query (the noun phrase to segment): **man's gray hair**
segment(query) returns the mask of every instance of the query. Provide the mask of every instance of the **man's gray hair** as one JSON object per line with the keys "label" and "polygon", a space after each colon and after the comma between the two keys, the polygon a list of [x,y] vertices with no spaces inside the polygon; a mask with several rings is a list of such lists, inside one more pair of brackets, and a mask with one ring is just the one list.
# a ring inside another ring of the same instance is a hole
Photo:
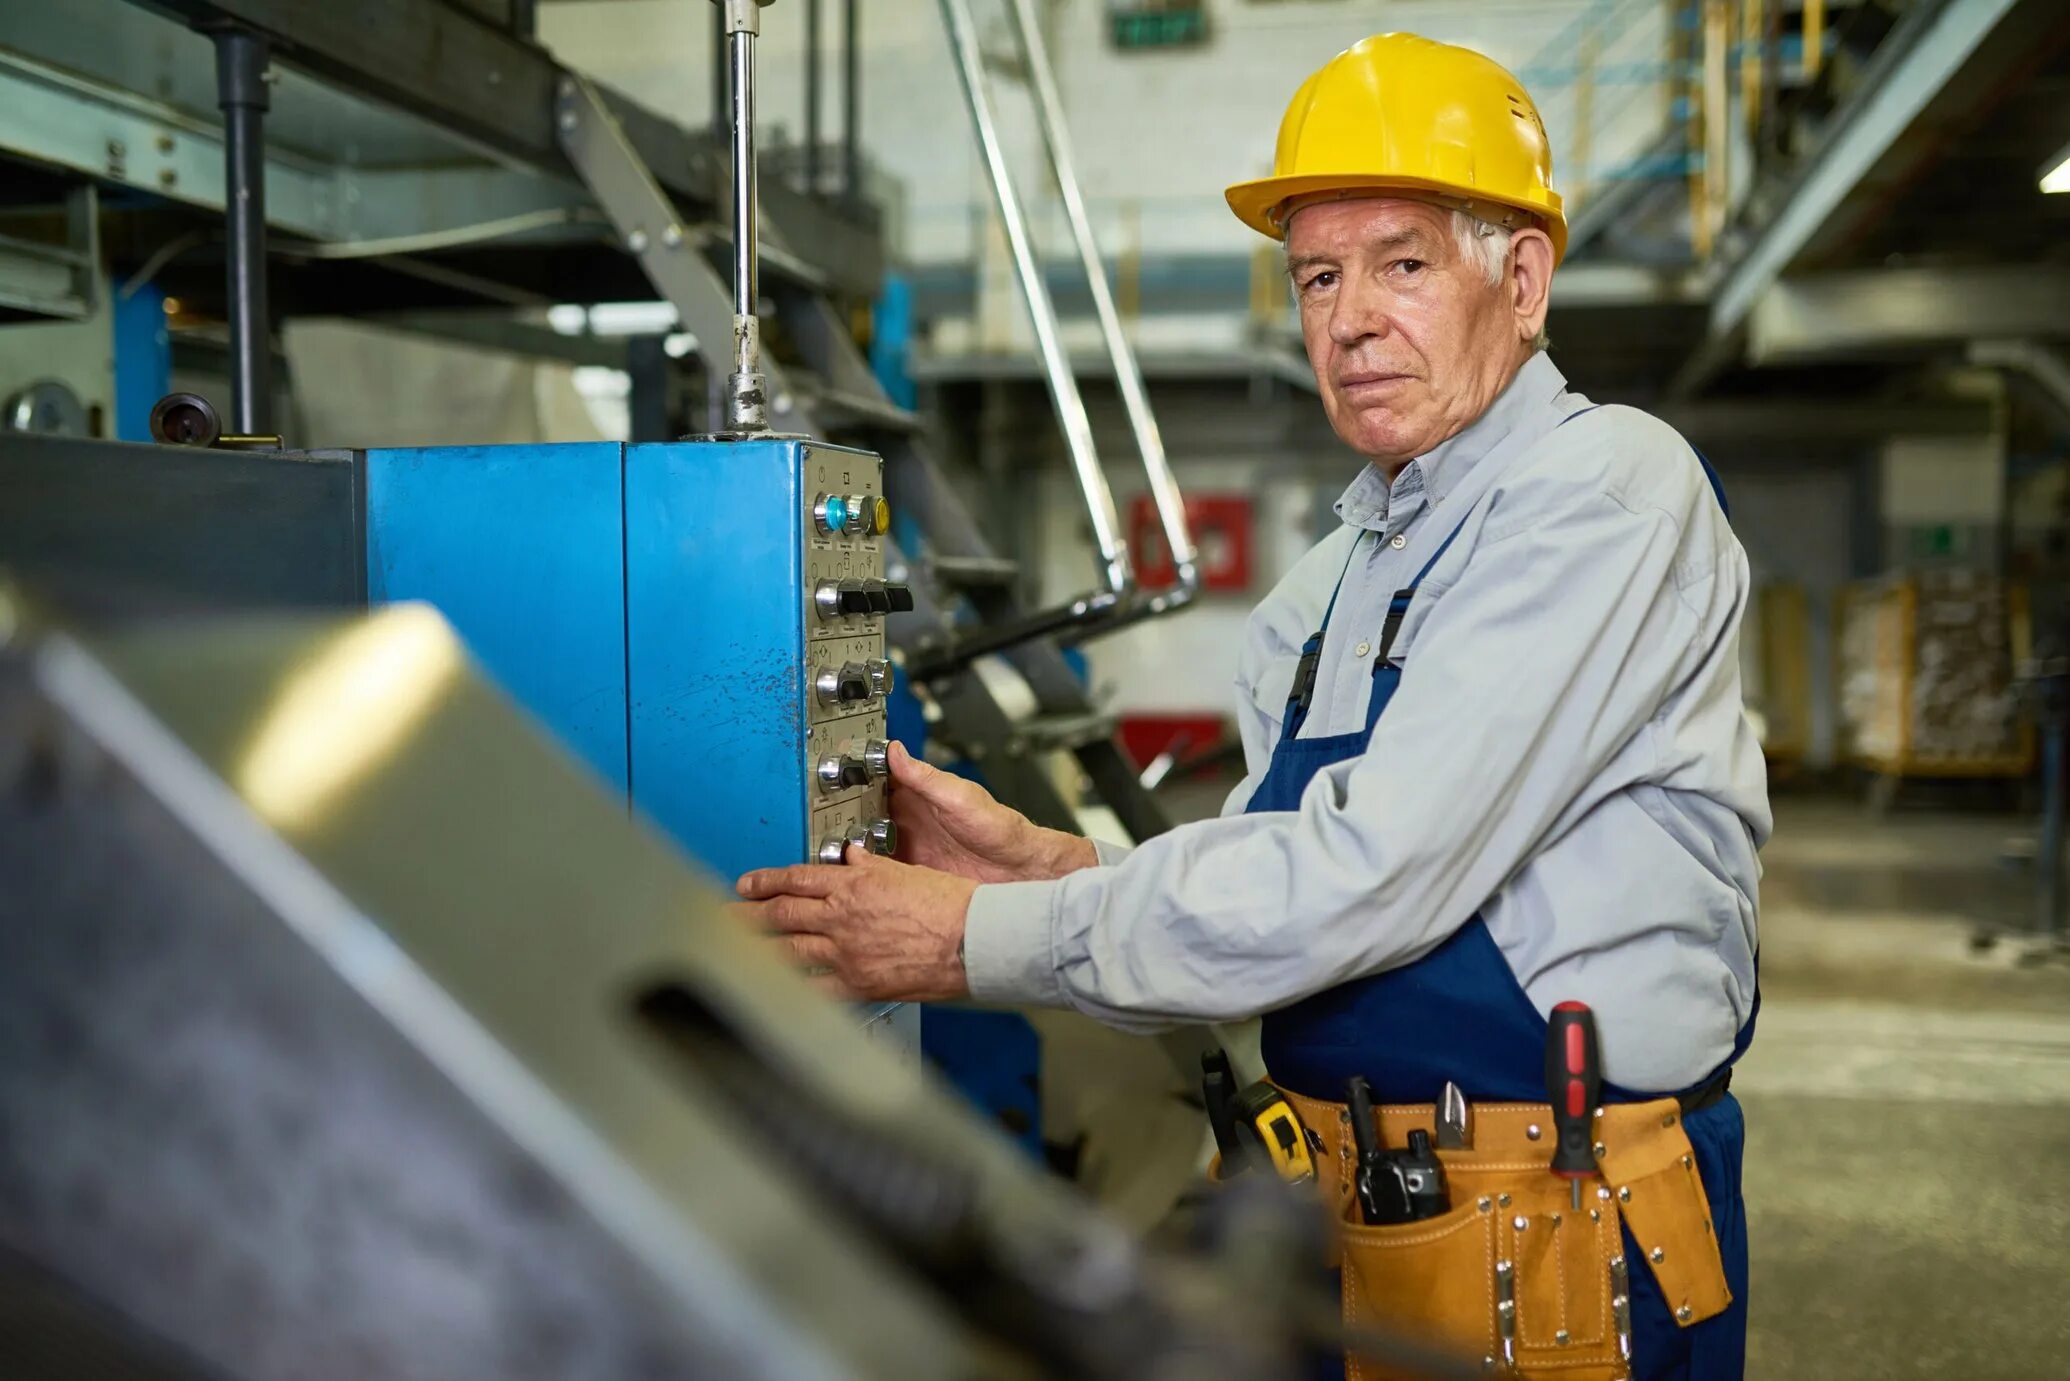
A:
{"label": "man's gray hair", "polygon": [[[1507,267],[1515,232],[1480,218],[1465,210],[1454,208],[1451,212],[1453,232],[1461,255],[1469,263],[1478,265],[1490,287],[1499,284]],[[1549,348],[1549,336],[1542,327],[1532,345],[1540,352]]]}

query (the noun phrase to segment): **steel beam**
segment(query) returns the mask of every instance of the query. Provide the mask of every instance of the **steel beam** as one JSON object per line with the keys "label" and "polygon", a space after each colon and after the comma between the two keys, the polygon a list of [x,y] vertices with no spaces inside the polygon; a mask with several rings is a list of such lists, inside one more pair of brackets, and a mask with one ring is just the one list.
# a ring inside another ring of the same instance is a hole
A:
{"label": "steel beam", "polygon": [[1789,268],[1841,207],[1872,181],[1888,183],[1899,172],[1886,161],[1914,122],[2021,0],[1946,0],[1914,9],[1878,50],[1861,82],[1862,97],[1838,116],[1831,134],[1811,158],[1789,198],[1724,276],[1713,303],[1711,333],[1714,338],[1736,331],[1761,295]]}
{"label": "steel beam", "polygon": [[1746,358],[1751,365],[1771,365],[1841,357],[1887,356],[1984,338],[2070,338],[2070,266],[2038,264],[1960,268],[1882,269],[1829,273],[1786,279],[1772,286],[1754,305],[1747,322]]}
{"label": "steel beam", "polygon": [[[1993,409],[1986,402],[1964,399],[1896,401],[1874,400],[1814,400],[1798,398],[1751,398],[1662,404],[1655,409],[1657,415],[1700,447],[1770,456],[1777,467],[1797,467],[1818,453],[1868,445],[1890,436],[1982,436],[1993,427]],[[1734,469],[1758,468],[1741,454],[1733,456]]]}
{"label": "steel beam", "polygon": [[[0,151],[213,210],[224,207],[225,150],[221,127],[135,93],[105,86],[17,53],[0,51]],[[327,169],[313,161],[273,149],[266,168],[269,209],[275,227],[313,238],[333,238],[337,233],[337,191]]]}
{"label": "steel beam", "polygon": [[1969,358],[1973,363],[1998,368],[2025,377],[2037,386],[2053,407],[2060,424],[2070,425],[2070,363],[2061,352],[2028,340],[1978,340],[1970,347]]}
{"label": "steel beam", "polygon": [[90,318],[99,306],[100,252],[98,194],[92,183],[82,183],[67,194],[65,218],[68,242],[62,246],[0,234],[0,321],[14,315],[76,321]]}
{"label": "steel beam", "polygon": [[[556,95],[566,72],[543,48],[464,10],[420,0],[357,0],[353,5],[313,4],[305,0],[132,0],[137,4],[194,24],[237,23],[268,37],[279,60],[358,96],[427,120],[476,150],[549,176],[578,181],[562,150],[556,128]],[[715,221],[725,168],[722,137],[688,130],[616,93],[600,90],[600,98],[643,163],[691,221]],[[773,185],[762,190],[763,213],[785,242],[810,258],[814,267],[850,291],[873,292],[882,274],[882,248],[874,217],[838,213],[797,190]]]}
{"label": "steel beam", "polygon": [[364,324],[537,360],[552,360],[575,366],[623,369],[626,363],[626,339],[583,334],[563,334],[547,327],[519,321],[510,312],[493,310],[426,310],[365,316],[357,319]]}

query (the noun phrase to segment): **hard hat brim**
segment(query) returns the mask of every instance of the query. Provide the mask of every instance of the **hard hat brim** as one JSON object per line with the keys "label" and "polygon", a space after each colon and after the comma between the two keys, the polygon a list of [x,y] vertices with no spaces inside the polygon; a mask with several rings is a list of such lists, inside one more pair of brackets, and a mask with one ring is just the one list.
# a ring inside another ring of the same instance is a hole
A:
{"label": "hard hat brim", "polygon": [[1306,174],[1263,178],[1231,185],[1224,194],[1233,213],[1247,226],[1275,240],[1285,239],[1285,227],[1274,213],[1286,203],[1297,198],[1381,196],[1398,194],[1420,199],[1431,198],[1463,206],[1471,202],[1494,203],[1522,213],[1538,223],[1552,241],[1556,265],[1563,259],[1569,232],[1557,193],[1547,192],[1551,204],[1540,206],[1498,200],[1455,184],[1409,177],[1362,174]]}

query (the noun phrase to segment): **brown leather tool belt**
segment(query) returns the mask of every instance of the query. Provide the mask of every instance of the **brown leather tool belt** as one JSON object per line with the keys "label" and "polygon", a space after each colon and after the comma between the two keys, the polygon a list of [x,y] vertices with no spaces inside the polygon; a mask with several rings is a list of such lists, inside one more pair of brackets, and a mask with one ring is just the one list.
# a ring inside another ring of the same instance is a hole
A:
{"label": "brown leather tool belt", "polygon": [[[1584,1207],[1572,1210],[1569,1182],[1551,1174],[1552,1121],[1546,1104],[1474,1104],[1472,1147],[1440,1150],[1452,1207],[1442,1215],[1413,1223],[1379,1226],[1363,1223],[1354,1200],[1354,1151],[1348,1107],[1288,1093],[1287,1098],[1310,1133],[1320,1190],[1338,1218],[1343,1307],[1347,1323],[1408,1326],[1435,1342],[1480,1355],[1491,1369],[1566,1381],[1610,1381],[1630,1375],[1630,1271],[1650,1268],[1679,1324],[1686,1326],[1720,1314],[1731,1302],[1708,1201],[1681,1118],[1686,1104],[1674,1098],[1605,1106],[1596,1120],[1600,1179],[1585,1186]],[[1435,1133],[1435,1109],[1426,1105],[1388,1105],[1377,1110],[1382,1145],[1403,1147],[1412,1128]],[[1388,1374],[1354,1358],[1347,1364],[1348,1381],[1373,1381]],[[1621,1228],[1629,1226],[1644,1263],[1627,1262]],[[1691,1103],[1723,1097],[1722,1080],[1693,1093]]]}

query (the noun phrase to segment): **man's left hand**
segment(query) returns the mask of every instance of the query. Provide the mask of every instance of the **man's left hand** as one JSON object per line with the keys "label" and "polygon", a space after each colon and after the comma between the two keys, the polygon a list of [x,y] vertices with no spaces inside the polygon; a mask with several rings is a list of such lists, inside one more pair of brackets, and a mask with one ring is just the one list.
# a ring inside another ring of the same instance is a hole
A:
{"label": "man's left hand", "polygon": [[750,872],[739,879],[736,890],[746,900],[734,908],[743,920],[771,933],[785,956],[801,967],[826,970],[817,980],[823,989],[845,1000],[936,1001],[967,997],[968,985],[960,952],[969,902],[978,884],[952,874],[888,859],[851,845],[844,866],[810,864]]}

